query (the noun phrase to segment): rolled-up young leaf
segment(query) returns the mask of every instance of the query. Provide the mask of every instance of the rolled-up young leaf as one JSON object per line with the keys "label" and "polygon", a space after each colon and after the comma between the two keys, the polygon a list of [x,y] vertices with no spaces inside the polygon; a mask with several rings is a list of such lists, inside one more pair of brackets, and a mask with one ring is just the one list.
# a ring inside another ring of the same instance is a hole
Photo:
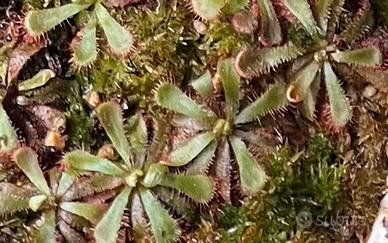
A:
{"label": "rolled-up young leaf", "polygon": [[318,93],[320,89],[322,73],[321,69],[317,74],[314,81],[311,84],[309,90],[304,98],[303,103],[301,107],[301,111],[304,116],[311,121],[315,118],[315,112],[316,104]]}
{"label": "rolled-up young leaf", "polygon": [[29,206],[31,210],[35,212],[39,210],[39,209],[42,205],[47,199],[47,196],[45,195],[38,195],[31,197],[29,201]]}
{"label": "rolled-up young leaf", "polygon": [[330,17],[331,9],[337,6],[332,6],[333,0],[317,0],[316,3],[315,7],[313,11],[317,19],[318,24],[321,29],[326,33],[328,25],[328,22]]}
{"label": "rolled-up young leaf", "polygon": [[282,32],[280,24],[277,18],[276,13],[274,9],[270,0],[257,0],[258,5],[260,6],[261,16],[262,25],[264,29],[264,33],[268,38],[271,44],[274,45],[279,44],[282,40]]}
{"label": "rolled-up young leaf", "polygon": [[[307,94],[310,90],[310,86],[311,84],[315,79],[320,67],[320,63],[319,63],[314,60],[313,60],[305,66],[300,69],[295,75],[292,79],[291,84],[293,86],[293,90],[294,94],[298,96],[298,101],[300,100],[304,100]],[[292,98],[296,98],[294,97],[287,97],[288,99]],[[292,102],[292,99],[288,101]]]}
{"label": "rolled-up young leaf", "polygon": [[56,190],[56,194],[57,196],[61,196],[66,193],[69,188],[71,187],[74,182],[76,178],[76,175],[70,172],[62,172],[57,189]]}
{"label": "rolled-up young leaf", "polygon": [[138,113],[133,116],[132,116],[128,122],[129,126],[128,135],[129,141],[132,148],[135,152],[139,152],[143,150],[145,147],[148,141],[148,137],[146,124],[143,118],[142,114]]}
{"label": "rolled-up young leaf", "polygon": [[154,187],[160,183],[166,175],[168,171],[168,170],[167,166],[161,164],[155,163],[150,165],[145,176],[142,182],[142,184],[146,187],[150,188]]}

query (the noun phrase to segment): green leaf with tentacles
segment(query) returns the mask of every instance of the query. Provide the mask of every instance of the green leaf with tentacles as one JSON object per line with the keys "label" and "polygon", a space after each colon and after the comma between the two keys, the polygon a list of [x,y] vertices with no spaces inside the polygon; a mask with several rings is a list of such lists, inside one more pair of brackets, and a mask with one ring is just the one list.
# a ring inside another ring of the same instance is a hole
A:
{"label": "green leaf with tentacles", "polygon": [[[72,56],[71,62],[73,62],[76,66],[81,67],[87,66],[92,64],[97,58],[98,53],[97,46],[97,41],[96,24],[94,20],[90,20],[90,21],[78,34],[80,35],[79,40],[73,40],[72,51],[73,51]],[[79,37],[74,37],[77,38]]]}
{"label": "green leaf with tentacles", "polygon": [[282,39],[282,30],[279,22],[277,18],[276,13],[273,7],[271,2],[268,0],[257,0],[257,2],[260,8],[262,25],[264,29],[264,34],[267,35],[270,42],[273,45],[281,43]]}
{"label": "green leaf with tentacles", "polygon": [[14,149],[18,146],[18,138],[16,133],[6,112],[3,108],[1,104],[0,105],[0,151],[6,152],[10,151]]}
{"label": "green leaf with tentacles", "polygon": [[206,174],[208,169],[212,163],[214,158],[217,147],[217,142],[218,141],[214,140],[204,149],[202,151],[189,165],[187,170],[186,173],[191,175],[198,174]]}
{"label": "green leaf with tentacles", "polygon": [[190,82],[191,85],[198,93],[201,97],[205,98],[210,97],[213,93],[213,89],[212,78],[211,74],[209,70],[206,70],[206,72],[196,79]]}
{"label": "green leaf with tentacles", "polygon": [[129,143],[125,135],[123,124],[123,118],[121,112],[122,112],[119,104],[112,102],[105,102],[97,107],[96,112],[97,110],[97,116],[114,146],[121,157],[124,160],[128,167],[133,167],[130,159],[130,154],[129,152],[130,148]]}
{"label": "green leaf with tentacles", "polygon": [[160,85],[156,92],[156,100],[158,104],[164,108],[171,110],[180,114],[182,114],[195,119],[201,122],[210,126],[214,123],[216,119],[216,115],[212,112],[204,109],[196,103],[190,98],[186,95],[178,88],[172,84],[167,83]]}
{"label": "green leaf with tentacles", "polygon": [[310,6],[307,0],[284,0],[284,4],[301,23],[309,34],[312,36],[314,36],[320,32],[319,28],[310,8]]}
{"label": "green leaf with tentacles", "polygon": [[109,209],[104,215],[103,217],[96,226],[94,231],[94,235],[97,243],[115,243],[117,239],[119,229],[120,229],[122,217],[123,217],[124,211],[127,205],[131,191],[131,188],[125,187],[115,199]]}
{"label": "green leaf with tentacles", "polygon": [[382,64],[383,60],[382,54],[379,49],[374,47],[369,47],[371,48],[365,48],[353,50],[345,51],[338,51],[334,53],[331,54],[331,56],[336,62],[345,63],[351,65],[362,66],[371,67],[375,67]]}
{"label": "green leaf with tentacles", "polygon": [[233,136],[229,139],[234,152],[239,168],[240,175],[241,185],[244,191],[250,194],[255,193],[262,189],[264,185],[266,180],[266,176],[264,171],[253,157],[253,156],[248,150],[243,142],[237,137]]}
{"label": "green leaf with tentacles", "polygon": [[261,74],[265,74],[276,68],[280,65],[284,63],[288,62],[294,59],[303,54],[303,50],[296,46],[291,42],[289,42],[282,46],[269,48],[264,48],[255,50],[248,48],[244,49],[240,51],[236,58],[235,68],[239,75],[245,78],[251,78],[255,76],[260,76]]}
{"label": "green leaf with tentacles", "polygon": [[114,53],[118,55],[125,55],[130,51],[134,41],[132,34],[117,22],[109,13],[107,9],[98,3],[95,7],[95,11],[99,24],[102,28],[104,32],[107,39],[108,44]]}
{"label": "green leaf with tentacles", "polygon": [[293,93],[294,91],[297,96],[300,96],[297,98],[303,100],[306,96],[310,89],[311,84],[315,79],[320,67],[320,63],[319,63],[314,60],[313,60],[305,66],[301,68],[302,69],[298,72],[296,74],[291,80],[291,84],[293,85]]}
{"label": "green leaf with tentacles", "polygon": [[171,216],[167,210],[163,208],[159,201],[154,196],[151,191],[145,189],[141,189],[140,194],[143,205],[147,215],[150,221],[152,230],[154,234],[157,243],[174,242],[178,240],[180,234],[180,230],[177,223]]}
{"label": "green leaf with tentacles", "polygon": [[5,182],[1,182],[3,183],[0,183],[0,216],[3,215],[8,215],[21,211],[25,211],[29,209],[29,200],[30,196],[25,190],[25,189],[18,187],[10,183]]}
{"label": "green leaf with tentacles", "polygon": [[183,175],[167,174],[163,179],[160,184],[160,185],[176,189],[178,192],[183,193],[193,200],[198,203],[207,203],[212,199],[213,195],[214,187],[212,182],[210,178],[206,176],[202,175]]}
{"label": "green leaf with tentacles", "polygon": [[43,225],[38,228],[37,233],[35,236],[35,241],[33,242],[46,243],[54,243],[56,242],[55,238],[55,229],[56,221],[55,212],[54,210],[50,210],[48,211],[43,213],[42,215]]}
{"label": "green leaf with tentacles", "polygon": [[226,105],[226,109],[228,120],[232,120],[235,116],[236,112],[238,111],[239,105],[240,78],[236,71],[234,67],[234,60],[231,58],[220,61],[218,64],[217,71],[220,77],[224,89]]}
{"label": "green leaf with tentacles", "polygon": [[213,19],[218,16],[221,12],[221,10],[227,2],[224,0],[209,0],[211,1],[205,0],[191,0],[192,7],[195,13],[199,15],[201,18],[206,19],[208,20]]}
{"label": "green leaf with tentacles", "polygon": [[197,135],[184,143],[170,154],[169,159],[170,160],[165,162],[167,165],[177,167],[185,165],[194,159],[209,143],[215,139],[215,135],[211,132],[208,132]]}
{"label": "green leaf with tentacles", "polygon": [[333,0],[319,0],[317,1],[316,2],[316,6],[314,9],[314,13],[316,17],[318,24],[322,30],[326,33],[327,29],[328,22],[330,18],[330,16],[332,5]]}
{"label": "green leaf with tentacles", "polygon": [[365,4],[364,6],[365,0],[364,3],[361,3],[361,8],[357,13],[351,22],[346,24],[345,29],[340,33],[339,38],[340,40],[345,42],[347,45],[351,45],[356,41],[360,40],[360,38],[363,38],[368,31],[368,29],[373,29],[375,25],[375,19],[374,12],[370,4]]}
{"label": "green leaf with tentacles", "polygon": [[343,7],[345,3],[345,0],[332,0],[330,17],[329,18],[327,31],[326,35],[328,39],[332,39],[334,36],[339,23],[341,18],[341,13],[342,13],[344,8]]}
{"label": "green leaf with tentacles", "polygon": [[236,118],[235,123],[236,124],[246,123],[258,118],[262,117],[268,113],[284,108],[288,105],[286,94],[286,88],[284,83],[280,83],[273,86],[255,101],[246,107],[238,114]]}
{"label": "green leaf with tentacles", "polygon": [[19,92],[20,91],[26,91],[30,90],[35,89],[44,85],[52,78],[54,78],[56,74],[50,69],[45,69],[41,70],[35,75],[30,79],[24,81],[18,85]]}
{"label": "green leaf with tentacles", "polygon": [[105,209],[102,205],[98,204],[93,204],[78,202],[63,202],[59,205],[61,209],[62,209],[73,214],[80,216],[90,221],[91,223],[96,224],[100,221],[103,215],[104,215]]}
{"label": "green leaf with tentacles", "polygon": [[42,171],[40,167],[39,166],[38,157],[36,153],[31,149],[26,147],[27,148],[21,148],[16,151],[14,155],[14,159],[16,164],[36,187],[41,192],[47,196],[51,195],[51,191],[47,184]]}
{"label": "green leaf with tentacles", "polygon": [[83,198],[94,195],[101,192],[112,190],[118,188],[124,184],[124,181],[119,177],[114,177],[98,173],[88,177],[87,178],[83,177],[78,179],[66,192],[63,196],[63,201],[77,201]]}
{"label": "green leaf with tentacles", "polygon": [[25,19],[25,26],[29,34],[33,36],[38,36],[42,35],[48,31],[52,29],[67,19],[81,11],[88,8],[92,4],[81,4],[71,3],[56,8],[46,9],[33,11],[28,13]]}
{"label": "green leaf with tentacles", "polygon": [[225,14],[231,15],[237,13],[242,10],[248,7],[250,1],[248,0],[228,0],[224,2],[226,3],[225,4],[223,8],[222,7],[222,12]]}
{"label": "green leaf with tentacles", "polygon": [[99,172],[108,175],[121,177],[126,175],[126,172],[116,165],[110,161],[90,154],[87,152],[79,150],[73,151],[65,154],[64,159],[65,164],[70,170],[72,169],[96,172]]}
{"label": "green leaf with tentacles", "polygon": [[330,110],[331,116],[334,122],[339,126],[344,126],[351,119],[352,115],[352,111],[347,102],[345,94],[338,81],[338,79],[331,67],[330,63],[325,62],[324,67],[324,76],[326,87],[328,93],[330,105]]}

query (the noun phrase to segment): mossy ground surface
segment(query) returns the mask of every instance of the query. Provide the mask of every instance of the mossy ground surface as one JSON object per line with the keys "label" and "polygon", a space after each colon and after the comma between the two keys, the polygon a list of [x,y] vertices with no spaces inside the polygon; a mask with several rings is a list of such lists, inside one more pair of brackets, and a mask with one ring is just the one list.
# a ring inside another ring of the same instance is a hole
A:
{"label": "mossy ground surface", "polygon": [[[250,148],[265,169],[268,176],[266,185],[257,195],[247,196],[237,191],[230,203],[214,200],[207,205],[201,205],[196,215],[191,215],[189,211],[181,212],[182,205],[168,205],[177,216],[183,232],[182,241],[197,242],[364,242],[378,212],[379,202],[384,193],[386,172],[388,168],[388,111],[387,90],[388,73],[382,78],[362,77],[345,67],[339,71],[353,112],[353,119],[339,131],[331,129],[330,122],[318,112],[314,121],[306,120],[295,107],[291,106],[284,112],[262,120],[259,126],[277,128],[268,133],[260,134],[260,138],[271,136],[277,141],[270,149],[258,146]],[[15,80],[26,80],[44,68],[52,69],[57,75],[44,86],[26,93],[21,97],[12,93],[12,84],[7,87],[6,80],[2,77],[0,95],[4,106],[17,131],[22,144],[33,147],[44,162],[41,166],[46,170],[58,164],[63,152],[42,145],[47,131],[37,117],[46,115],[32,112],[34,106],[45,105],[61,112],[66,117],[66,130],[61,134],[66,142],[65,152],[77,149],[82,149],[96,153],[109,140],[98,122],[92,105],[91,94],[96,92],[100,100],[115,100],[121,105],[125,119],[139,111],[145,112],[152,111],[156,104],[153,90],[163,81],[177,84],[188,93],[193,92],[187,83],[203,74],[207,68],[214,75],[219,60],[228,57],[233,57],[246,45],[257,45],[257,34],[249,35],[239,33],[232,24],[231,17],[221,17],[215,21],[201,21],[182,1],[162,1],[162,8],[156,0],[118,1],[112,0],[108,3],[126,2],[125,7],[109,9],[116,19],[134,34],[135,40],[133,51],[125,57],[117,58],[106,48],[102,47],[98,59],[89,67],[79,69],[70,64],[71,50],[70,43],[82,24],[82,16],[71,19],[43,37],[48,43],[24,61]],[[9,1],[3,0],[0,4],[0,47],[12,41],[18,18],[23,16],[29,9],[61,5],[61,0],[19,0]],[[388,4],[383,1],[377,0],[372,3],[375,22],[360,39],[354,40],[360,45],[378,44],[383,54],[387,54],[388,30]],[[280,76],[286,76],[286,67],[280,66],[276,75],[266,75],[250,79],[242,89],[250,98],[262,92]],[[25,237],[21,214],[0,222],[0,242],[9,241],[15,233],[20,238]],[[7,158],[0,157],[2,171],[0,179],[22,184],[27,179],[9,164]],[[350,0],[343,6],[347,9],[341,20],[345,23],[347,18],[356,14],[358,6]],[[282,27],[290,29],[286,22],[287,12],[281,18]],[[316,104],[323,110],[327,102],[323,99]],[[17,45],[25,41],[18,40]],[[165,117],[172,115],[166,112]]]}

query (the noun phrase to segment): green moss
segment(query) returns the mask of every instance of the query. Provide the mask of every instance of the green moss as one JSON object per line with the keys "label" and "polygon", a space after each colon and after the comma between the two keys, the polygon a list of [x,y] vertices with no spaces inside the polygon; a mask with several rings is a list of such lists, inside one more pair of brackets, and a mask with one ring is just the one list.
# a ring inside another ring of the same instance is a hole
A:
{"label": "green moss", "polygon": [[216,60],[220,57],[230,56],[235,54],[242,49],[241,48],[249,43],[249,38],[238,33],[234,28],[232,24],[225,21],[218,21],[213,23],[209,30],[206,34],[204,38],[204,43],[199,48],[206,50],[207,57],[211,60],[215,58]]}
{"label": "green moss", "polygon": [[[75,84],[70,87],[70,91],[72,95],[68,95],[66,98],[66,102],[68,109],[66,113],[68,123],[69,145],[73,147],[80,147],[91,146],[93,143],[92,139],[93,125],[93,120],[91,119],[90,110],[87,106],[85,101],[82,96],[85,88],[77,83],[73,83]],[[84,83],[80,79],[79,82]]]}
{"label": "green moss", "polygon": [[146,99],[156,84],[166,79],[172,79],[181,81],[190,78],[190,73],[193,69],[194,72],[201,73],[204,66],[199,58],[199,52],[195,42],[198,38],[198,34],[194,33],[191,23],[193,16],[185,7],[178,5],[176,12],[169,8],[164,11],[152,12],[154,11],[133,9],[127,13],[121,13],[121,18],[136,36],[135,48],[129,62],[115,60],[106,56],[100,58],[97,62],[94,68],[90,70],[91,77],[90,82],[97,91],[103,91],[109,94],[119,93],[128,97],[130,101],[138,102],[142,105],[147,104]]}
{"label": "green moss", "polygon": [[[317,228],[320,236],[331,233],[319,225],[320,219],[333,215],[341,209],[342,192],[340,188],[344,173],[344,169],[336,151],[326,138],[318,136],[311,139],[307,149],[304,153],[293,154],[289,148],[285,147],[271,157],[269,161],[269,174],[271,178],[267,185],[266,192],[261,193],[248,200],[242,207],[226,206],[217,219],[218,233],[222,235],[222,242],[285,242],[298,239],[317,239]],[[313,220],[310,225],[304,225],[298,220],[304,214],[311,216]]]}

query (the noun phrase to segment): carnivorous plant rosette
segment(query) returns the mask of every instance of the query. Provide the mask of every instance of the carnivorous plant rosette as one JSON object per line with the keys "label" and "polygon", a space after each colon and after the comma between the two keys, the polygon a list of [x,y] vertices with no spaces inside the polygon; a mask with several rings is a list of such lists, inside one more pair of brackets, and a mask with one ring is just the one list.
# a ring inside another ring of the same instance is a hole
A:
{"label": "carnivorous plant rosette", "polygon": [[73,41],[71,46],[73,53],[72,62],[79,67],[92,65],[91,64],[96,60],[98,52],[97,37],[97,26],[101,26],[105,35],[109,47],[114,54],[119,55],[125,55],[130,51],[134,41],[131,33],[122,26],[112,17],[107,9],[103,5],[102,1],[98,0],[75,0],[71,3],[58,7],[49,9],[35,10],[28,13],[25,19],[25,25],[29,34],[33,36],[40,36],[54,28],[67,19],[81,12],[91,8],[88,21]]}
{"label": "carnivorous plant rosette", "polygon": [[[74,184],[76,177],[68,173],[62,173],[56,168],[49,170],[49,184],[48,184],[40,167],[39,168],[38,156],[31,148],[26,147],[15,150],[13,157],[17,167],[22,171],[32,184],[32,186],[19,187],[9,182],[0,182],[0,215],[12,215],[22,211],[37,212],[40,216],[34,220],[32,237],[37,242],[56,242],[56,232],[69,241],[82,241],[83,239],[81,232],[77,232],[73,227],[84,228],[91,227],[90,223],[96,224],[103,214],[106,208],[105,204],[94,204],[78,201],[80,199],[67,194],[68,189]],[[88,224],[85,219],[90,222]]]}
{"label": "carnivorous plant rosette", "polygon": [[[283,109],[287,104],[285,84],[280,83],[274,85],[260,97],[244,108],[240,108],[240,78],[234,68],[234,59],[227,59],[219,62],[217,72],[221,80],[225,96],[225,111],[226,117],[218,117],[214,111],[198,104],[174,85],[169,83],[163,83],[156,90],[156,101],[161,106],[176,113],[175,123],[179,126],[179,123],[184,126],[184,120],[191,119],[190,125],[196,124],[189,128],[197,127],[198,134],[180,145],[170,154],[164,164],[177,167],[189,164],[187,173],[205,173],[211,165],[215,153],[219,154],[214,164],[218,177],[222,180],[221,185],[221,195],[227,200],[229,200],[230,195],[230,184],[231,156],[229,146],[231,146],[233,153],[238,165],[240,181],[242,189],[248,194],[252,194],[259,191],[264,185],[266,178],[265,173],[263,169],[254,158],[239,135],[239,128],[242,124],[250,122],[276,110]],[[202,97],[212,93],[212,82],[203,78],[198,80],[193,86]]]}
{"label": "carnivorous plant rosette", "polygon": [[247,47],[238,54],[236,62],[236,69],[241,76],[249,77],[267,74],[282,64],[293,61],[291,69],[290,85],[287,92],[287,97],[290,102],[297,103],[304,101],[301,106],[302,111],[308,119],[313,120],[321,82],[324,82],[330,105],[330,114],[334,125],[340,127],[345,125],[352,117],[352,112],[335,71],[336,64],[346,64],[351,66],[376,67],[382,64],[382,55],[379,49],[374,47],[361,48],[353,50],[349,48],[349,40],[354,40],[348,36],[357,36],[367,25],[359,19],[353,24],[349,24],[347,29],[338,35],[335,34],[343,7],[344,1],[317,0],[314,6],[310,6],[307,0],[285,0],[284,4],[296,18],[301,26],[297,26],[289,36],[290,40],[282,46],[264,48],[255,50]]}
{"label": "carnivorous plant rosette", "polygon": [[158,158],[158,150],[152,145],[148,146],[148,135],[146,125],[141,114],[137,114],[129,120],[130,130],[127,137],[125,133],[120,105],[112,102],[106,102],[97,107],[97,116],[122,160],[115,162],[96,156],[84,151],[74,151],[65,155],[65,164],[69,171],[81,172],[86,171],[100,173],[121,179],[124,185],[119,193],[115,198],[107,212],[97,224],[94,231],[95,238],[98,243],[107,243],[116,241],[125,209],[128,208],[134,216],[132,222],[132,229],[146,229],[148,224],[141,212],[145,211],[150,223],[156,242],[173,242],[179,238],[180,232],[177,223],[159,201],[153,190],[162,187],[175,189],[198,203],[205,203],[211,200],[213,196],[213,182],[206,176],[197,174],[189,175],[171,173],[166,165],[159,163]]}

